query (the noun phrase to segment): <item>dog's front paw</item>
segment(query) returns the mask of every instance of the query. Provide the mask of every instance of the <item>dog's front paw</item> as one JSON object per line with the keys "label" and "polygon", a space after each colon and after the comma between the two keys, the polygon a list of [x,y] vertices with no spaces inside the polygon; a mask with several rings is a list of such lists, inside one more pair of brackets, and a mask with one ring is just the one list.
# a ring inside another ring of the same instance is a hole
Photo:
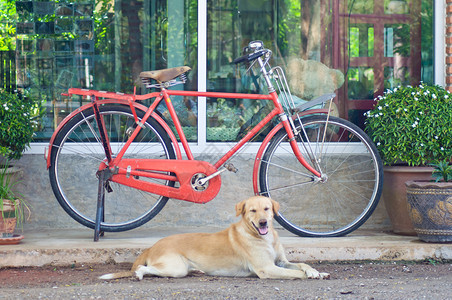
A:
{"label": "dog's front paw", "polygon": [[307,278],[312,279],[318,279],[320,278],[320,274],[316,269],[310,268],[308,269],[305,270],[305,271]]}
{"label": "dog's front paw", "polygon": [[305,271],[306,274],[309,279],[328,279],[330,278],[330,274],[328,273],[321,273],[316,270],[317,269],[311,268]]}

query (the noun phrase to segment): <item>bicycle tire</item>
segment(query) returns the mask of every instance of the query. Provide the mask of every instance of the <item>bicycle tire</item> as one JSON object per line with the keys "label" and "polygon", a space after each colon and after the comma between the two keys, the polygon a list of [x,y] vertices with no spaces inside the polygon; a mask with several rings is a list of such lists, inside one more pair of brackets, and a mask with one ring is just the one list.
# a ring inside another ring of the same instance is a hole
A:
{"label": "bicycle tire", "polygon": [[[50,180],[53,191],[59,203],[66,213],[76,221],[85,226],[94,229],[96,216],[98,188],[98,179],[96,175],[100,165],[105,159],[105,154],[99,139],[97,126],[92,108],[88,108],[74,115],[57,134],[51,150],[51,163],[49,171]],[[106,232],[113,232],[131,230],[146,223],[158,214],[167,202],[168,198],[137,190],[117,183],[109,182],[112,192],[105,192],[105,217],[100,226],[100,230]],[[125,153],[124,158],[153,158],[176,159],[171,141],[167,133],[157,121],[150,116],[138,135]],[[134,117],[129,106],[109,104],[99,106],[108,134],[114,157],[128,139],[127,129],[136,127]],[[137,116],[140,120],[144,115],[144,111],[136,109]],[[175,186],[173,181],[159,181],[169,186]],[[84,169],[83,176],[73,176],[81,173],[74,169]]]}
{"label": "bicycle tire", "polygon": [[[311,237],[335,237],[345,235],[357,229],[371,216],[377,205],[382,192],[383,176],[383,165],[376,147],[363,130],[349,121],[330,116],[326,130],[327,115],[313,115],[302,118],[302,125],[298,124],[297,129],[303,127],[307,134],[305,138],[302,132],[296,137],[299,147],[303,147],[301,141],[310,141],[311,147],[322,171],[328,176],[325,182],[313,180],[314,176],[298,162],[287,142],[287,134],[284,129],[275,134],[264,153],[259,168],[259,193],[280,202],[280,213],[274,217],[280,225],[296,235]],[[309,160],[310,164],[318,170],[313,160]]]}

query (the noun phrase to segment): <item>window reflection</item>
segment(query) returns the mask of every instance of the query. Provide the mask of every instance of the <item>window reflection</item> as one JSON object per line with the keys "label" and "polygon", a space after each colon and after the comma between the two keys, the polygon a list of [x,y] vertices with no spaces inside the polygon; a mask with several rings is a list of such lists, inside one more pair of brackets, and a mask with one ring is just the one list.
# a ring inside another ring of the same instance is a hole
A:
{"label": "window reflection", "polygon": [[[354,0],[207,0],[207,28],[198,28],[198,0],[141,0],[119,1],[89,0],[55,1],[14,1],[15,11],[9,18],[16,28],[14,55],[16,67],[17,87],[27,92],[30,96],[42,99],[47,111],[42,121],[42,131],[37,134],[36,141],[47,141],[62,118],[88,100],[79,98],[64,99],[59,95],[69,87],[80,87],[131,93],[136,86],[139,93],[148,93],[137,79],[141,71],[187,65],[192,68],[186,85],[176,87],[196,91],[198,79],[198,30],[207,30],[207,48],[199,50],[207,54],[207,89],[211,91],[265,93],[258,72],[246,73],[247,65],[233,66],[232,60],[241,55],[241,50],[250,40],[259,39],[273,51],[272,65],[280,65],[285,69],[292,92],[298,101],[308,101],[324,93],[335,91],[338,95],[335,100],[341,117],[350,118],[354,112],[367,109],[373,105],[372,99],[384,90],[402,84],[414,84],[420,80],[433,84],[434,57],[433,46],[433,0],[388,0],[378,1]],[[269,110],[266,101],[223,99],[207,99],[206,128],[208,141],[222,141],[237,138]],[[197,141],[198,99],[175,97],[173,102],[191,141]],[[214,133],[222,130],[232,132],[219,137]],[[165,109],[159,108],[162,115],[166,115]]]}
{"label": "window reflection", "polygon": [[[233,1],[215,0],[208,2],[208,74],[208,90],[214,91],[257,93],[266,93],[257,69],[247,72],[248,65],[233,66],[231,61],[242,54],[240,50],[252,40],[262,40],[265,46],[273,51],[271,64],[284,66],[296,102],[308,101],[327,92],[332,92],[344,83],[342,72],[331,68],[332,55],[328,37],[331,20],[330,7],[325,2],[317,0],[271,0],[249,1],[237,0]],[[269,101],[212,99],[207,100],[207,141],[220,141],[227,138],[216,135],[218,131],[237,133],[236,139],[241,137],[270,111]]]}

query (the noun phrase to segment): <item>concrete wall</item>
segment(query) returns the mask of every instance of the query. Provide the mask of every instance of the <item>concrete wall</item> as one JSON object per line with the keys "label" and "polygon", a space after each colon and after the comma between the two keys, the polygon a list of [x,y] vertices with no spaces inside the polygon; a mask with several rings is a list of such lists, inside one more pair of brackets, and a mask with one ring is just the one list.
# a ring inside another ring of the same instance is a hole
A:
{"label": "concrete wall", "polygon": [[[239,170],[237,174],[226,172],[222,174],[222,188],[216,198],[206,204],[197,204],[175,200],[169,200],[168,203],[158,215],[144,226],[151,228],[179,226],[195,226],[224,227],[238,219],[235,215],[234,207],[237,202],[253,195],[251,176],[252,166],[254,159],[253,155],[242,155],[232,161]],[[32,214],[30,220],[24,225],[24,230],[30,229],[63,228],[85,228],[77,223],[63,211],[53,194],[50,184],[46,163],[42,155],[25,155],[15,165],[23,168],[23,176],[20,188],[25,197],[32,206]],[[362,228],[382,229],[390,229],[390,224],[382,200],[373,215]],[[74,178],[85,175],[81,169],[79,174],[75,174]],[[80,185],[79,190],[84,188]],[[74,180],[75,185],[78,180]]]}

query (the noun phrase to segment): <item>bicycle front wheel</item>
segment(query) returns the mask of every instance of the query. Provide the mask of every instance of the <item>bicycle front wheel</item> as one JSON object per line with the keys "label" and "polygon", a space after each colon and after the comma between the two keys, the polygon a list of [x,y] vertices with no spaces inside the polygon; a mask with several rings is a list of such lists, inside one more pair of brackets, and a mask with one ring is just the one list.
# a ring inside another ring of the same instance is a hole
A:
{"label": "bicycle front wheel", "polygon": [[[92,107],[78,113],[58,132],[51,150],[51,165],[49,171],[50,180],[53,191],[60,205],[72,218],[81,224],[90,228],[95,226],[98,189],[98,179],[96,174],[101,164],[106,161],[105,152],[100,141],[99,131]],[[105,192],[105,199],[104,220],[101,224],[101,231],[123,231],[132,229],[142,225],[157,215],[167,202],[168,198],[135,189],[109,181],[110,190]],[[145,158],[174,159],[175,156],[171,141],[166,132],[151,116],[125,153],[124,158]],[[128,106],[108,104],[99,106],[100,112],[103,117],[110,143],[113,157],[121,150],[131,133],[137,126],[133,114]],[[152,181],[174,187],[174,182],[159,180]],[[144,112],[136,109],[139,120],[144,116]]]}
{"label": "bicycle front wheel", "polygon": [[303,154],[312,165],[324,175],[323,180],[318,180],[305,168],[299,163],[287,141],[287,134],[283,129],[275,135],[263,155],[259,171],[259,180],[260,194],[271,198],[280,202],[280,212],[275,218],[284,228],[300,236],[321,237],[345,235],[357,229],[368,219],[377,206],[381,193],[383,178],[382,162],[375,146],[369,138],[359,127],[348,121],[339,118],[322,115],[304,117],[298,127],[301,131],[297,138],[297,142]]}

